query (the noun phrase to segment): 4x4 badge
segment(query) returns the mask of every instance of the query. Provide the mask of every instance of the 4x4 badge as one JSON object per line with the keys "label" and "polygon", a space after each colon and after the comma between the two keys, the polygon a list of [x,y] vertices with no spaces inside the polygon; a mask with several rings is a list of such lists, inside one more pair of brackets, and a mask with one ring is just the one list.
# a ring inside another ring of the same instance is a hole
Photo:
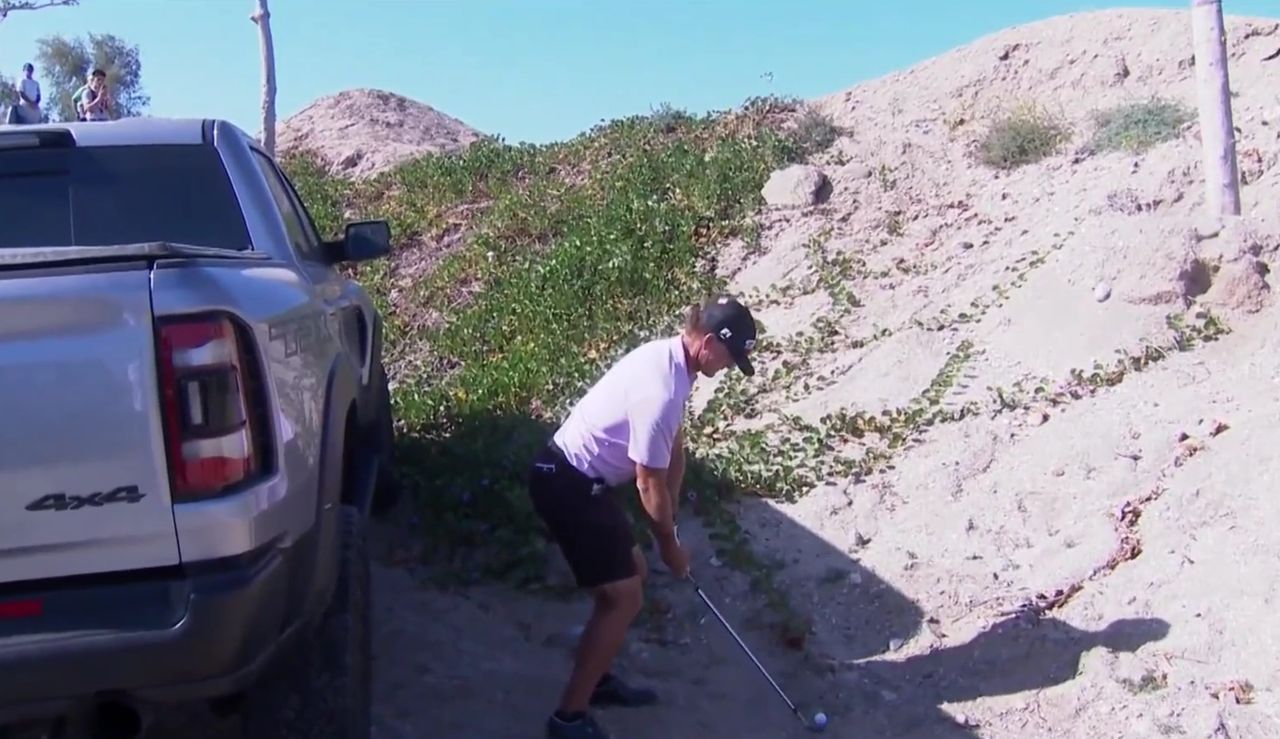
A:
{"label": "4x4 badge", "polygon": [[62,511],[75,510],[86,507],[101,507],[105,505],[120,503],[134,504],[140,502],[145,496],[136,485],[120,486],[107,492],[96,492],[84,495],[70,495],[63,493],[47,494],[27,504],[24,509],[31,512],[48,511]]}

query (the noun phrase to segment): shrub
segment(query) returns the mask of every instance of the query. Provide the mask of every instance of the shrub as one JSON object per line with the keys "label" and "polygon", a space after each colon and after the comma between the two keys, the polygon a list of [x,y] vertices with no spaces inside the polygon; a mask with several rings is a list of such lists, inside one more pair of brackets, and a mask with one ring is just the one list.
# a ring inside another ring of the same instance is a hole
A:
{"label": "shrub", "polygon": [[674,133],[680,126],[692,121],[693,117],[687,111],[675,107],[667,102],[663,102],[655,109],[651,110],[650,116],[655,125],[665,133]]}
{"label": "shrub", "polygon": [[801,153],[806,156],[823,151],[832,145],[841,136],[845,133],[843,129],[835,124],[829,116],[811,107],[805,107],[803,113],[798,117],[793,135],[795,141]]}
{"label": "shrub", "polygon": [[1023,105],[996,121],[989,129],[979,144],[979,158],[986,165],[1000,169],[1012,169],[1039,161],[1055,153],[1070,137],[1070,130],[1067,125],[1037,106]]}
{"label": "shrub", "polygon": [[1132,153],[1141,153],[1154,146],[1177,137],[1182,126],[1195,118],[1195,111],[1181,102],[1154,97],[1149,100],[1123,104],[1094,114],[1096,130],[1091,141],[1091,148],[1096,151],[1126,151]]}

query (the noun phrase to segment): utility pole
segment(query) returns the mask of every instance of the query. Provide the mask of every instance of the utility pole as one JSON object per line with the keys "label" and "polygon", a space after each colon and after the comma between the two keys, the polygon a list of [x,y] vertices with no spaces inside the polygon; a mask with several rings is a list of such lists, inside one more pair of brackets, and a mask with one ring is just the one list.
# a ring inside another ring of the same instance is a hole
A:
{"label": "utility pole", "polygon": [[258,27],[260,35],[263,73],[262,104],[262,144],[267,153],[275,157],[276,121],[275,103],[276,99],[276,80],[274,50],[270,26],[270,13],[268,7],[268,0],[256,0],[256,8],[250,18]]}
{"label": "utility pole", "polygon": [[1199,91],[1199,116],[1206,187],[1207,216],[1219,223],[1225,216],[1238,216],[1241,212],[1238,169],[1226,48],[1226,40],[1221,0],[1192,0],[1192,19],[1196,74]]}

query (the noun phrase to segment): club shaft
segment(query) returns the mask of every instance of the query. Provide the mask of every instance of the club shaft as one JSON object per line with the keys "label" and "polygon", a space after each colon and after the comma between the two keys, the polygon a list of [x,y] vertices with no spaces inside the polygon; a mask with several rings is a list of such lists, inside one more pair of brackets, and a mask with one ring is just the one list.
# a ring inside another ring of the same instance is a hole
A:
{"label": "club shaft", "polygon": [[699,596],[764,676],[793,712],[803,720],[794,704],[774,680],[714,605],[707,597],[700,587],[695,584],[696,591]]}

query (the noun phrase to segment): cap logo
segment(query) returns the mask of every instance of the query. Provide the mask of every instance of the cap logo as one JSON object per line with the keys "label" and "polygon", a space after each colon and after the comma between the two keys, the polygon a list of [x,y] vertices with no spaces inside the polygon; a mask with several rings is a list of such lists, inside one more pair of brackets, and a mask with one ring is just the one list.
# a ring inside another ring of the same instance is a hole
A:
{"label": "cap logo", "polygon": [[721,339],[728,339],[732,337],[732,333],[729,327],[724,327],[719,330],[719,335]]}
{"label": "cap logo", "polygon": [[756,341],[755,339],[747,339],[744,343],[744,347],[748,352],[753,351],[755,347]]}

